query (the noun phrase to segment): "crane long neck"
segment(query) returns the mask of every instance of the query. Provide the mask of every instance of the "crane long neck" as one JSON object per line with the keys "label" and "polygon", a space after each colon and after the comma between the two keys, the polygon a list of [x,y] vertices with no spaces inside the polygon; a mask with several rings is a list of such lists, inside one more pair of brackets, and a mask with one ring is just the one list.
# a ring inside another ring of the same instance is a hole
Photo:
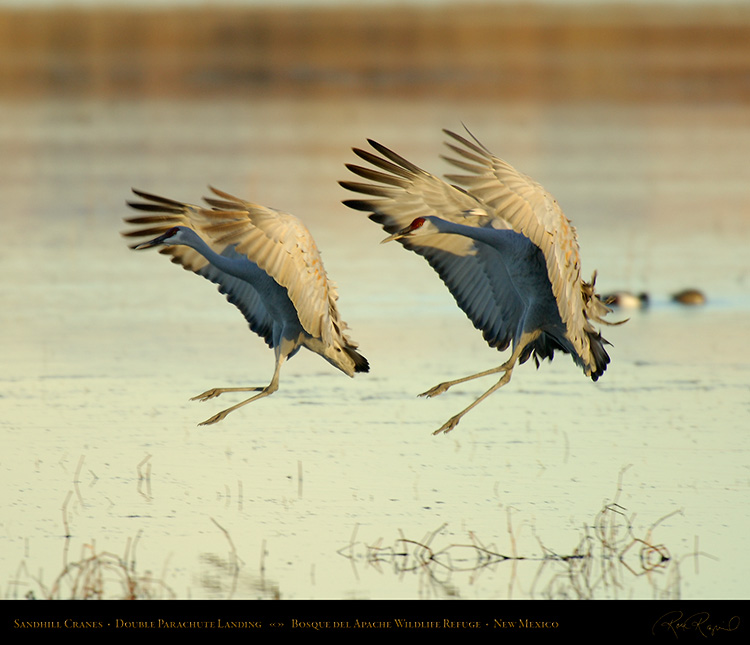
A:
{"label": "crane long neck", "polygon": [[455,234],[461,235],[491,245],[497,245],[499,240],[498,236],[501,232],[500,230],[491,228],[491,229],[475,226],[466,225],[447,220],[434,216],[428,216],[427,218],[437,228],[440,233]]}
{"label": "crane long neck", "polygon": [[252,282],[267,277],[267,274],[248,258],[238,253],[230,253],[233,257],[217,253],[198,235],[190,229],[184,229],[184,234],[178,243],[192,248],[199,253],[216,268],[235,277]]}

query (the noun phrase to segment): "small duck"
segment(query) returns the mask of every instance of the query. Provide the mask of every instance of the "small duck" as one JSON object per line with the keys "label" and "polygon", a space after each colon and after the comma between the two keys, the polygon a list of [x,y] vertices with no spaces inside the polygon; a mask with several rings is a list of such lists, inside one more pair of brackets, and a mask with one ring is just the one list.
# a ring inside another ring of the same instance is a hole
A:
{"label": "small duck", "polygon": [[619,291],[607,295],[602,298],[605,304],[627,309],[641,309],[647,307],[649,303],[649,297],[647,293],[634,294],[627,291]]}
{"label": "small duck", "polygon": [[672,300],[678,303],[689,306],[704,305],[707,300],[705,295],[701,291],[691,288],[683,290],[672,295]]}

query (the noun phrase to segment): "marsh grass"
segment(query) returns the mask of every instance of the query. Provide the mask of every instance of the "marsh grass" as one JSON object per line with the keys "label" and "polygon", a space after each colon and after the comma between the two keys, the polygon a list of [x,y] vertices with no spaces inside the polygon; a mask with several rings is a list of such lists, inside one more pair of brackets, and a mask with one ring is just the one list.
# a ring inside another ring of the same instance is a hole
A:
{"label": "marsh grass", "polygon": [[[80,556],[72,562],[67,563],[50,584],[45,584],[41,573],[35,576],[29,572],[26,564],[22,562],[15,580],[11,584],[17,589],[26,587],[25,598],[30,599],[59,600],[148,600],[175,599],[175,594],[165,582],[148,571],[141,572],[136,568],[135,553],[136,540],[128,539],[123,555],[119,555],[108,551],[99,550],[93,542],[82,545]],[[66,540],[66,550],[68,546],[69,536]]]}

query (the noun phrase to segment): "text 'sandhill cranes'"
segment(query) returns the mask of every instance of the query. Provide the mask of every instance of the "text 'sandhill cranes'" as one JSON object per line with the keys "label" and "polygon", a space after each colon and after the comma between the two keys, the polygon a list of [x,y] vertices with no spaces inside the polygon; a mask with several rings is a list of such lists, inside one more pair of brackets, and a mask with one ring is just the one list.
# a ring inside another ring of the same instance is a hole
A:
{"label": "text 'sandhill cranes'", "polygon": [[604,346],[608,343],[592,325],[592,321],[608,324],[603,319],[610,311],[594,291],[595,274],[590,283],[581,279],[579,248],[575,230],[554,199],[537,183],[490,153],[483,145],[446,130],[452,141],[446,143],[456,156],[446,160],[469,174],[447,176],[448,183],[427,172],[378,143],[368,140],[378,154],[355,148],[354,153],[373,167],[346,164],[350,171],[369,182],[341,181],[343,188],[368,196],[343,202],[351,208],[371,213],[370,217],[392,235],[383,241],[398,240],[404,247],[423,256],[437,272],[463,310],[491,346],[503,351],[512,345],[511,357],[499,367],[438,385],[422,394],[428,397],[439,395],[454,385],[502,371],[501,379],[471,404],[439,428],[435,433],[451,431],[466,413],[510,380],[514,366],[533,356],[538,367],[540,359],[552,359],[555,349],[569,354],[594,382],[603,374],[610,360]]}
{"label": "text 'sandhill cranes'", "polygon": [[273,393],[278,389],[279,375],[282,364],[302,347],[318,354],[349,376],[369,370],[368,362],[356,349],[358,345],[345,334],[347,326],[338,313],[336,288],[326,275],[317,246],[305,225],[297,217],[269,208],[247,202],[215,189],[210,189],[221,199],[205,198],[211,209],[184,203],[133,190],[144,202],[128,203],[132,208],[157,214],[125,219],[127,223],[141,227],[122,233],[126,237],[151,239],[131,246],[135,249],[163,246],[160,252],[171,256],[173,262],[217,284],[220,292],[243,313],[252,331],[265,340],[275,353],[275,368],[271,382],[262,387],[217,388],[206,391],[192,399],[204,401],[228,392],[255,391],[255,395],[218,413],[200,425],[216,423],[239,407]]}

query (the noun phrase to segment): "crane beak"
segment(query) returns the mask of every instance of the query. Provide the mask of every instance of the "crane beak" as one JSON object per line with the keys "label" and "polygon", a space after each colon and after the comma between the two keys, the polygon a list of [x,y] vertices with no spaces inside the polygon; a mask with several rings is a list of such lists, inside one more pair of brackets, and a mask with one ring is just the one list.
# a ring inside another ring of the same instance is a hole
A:
{"label": "crane beak", "polygon": [[173,232],[171,230],[166,233],[151,240],[136,245],[132,247],[135,250],[141,250],[161,245],[165,243],[166,238],[171,237]]}
{"label": "crane beak", "polygon": [[410,225],[399,231],[387,237],[380,242],[380,244],[384,244],[388,242],[400,239],[406,237],[410,234],[412,230]]}

